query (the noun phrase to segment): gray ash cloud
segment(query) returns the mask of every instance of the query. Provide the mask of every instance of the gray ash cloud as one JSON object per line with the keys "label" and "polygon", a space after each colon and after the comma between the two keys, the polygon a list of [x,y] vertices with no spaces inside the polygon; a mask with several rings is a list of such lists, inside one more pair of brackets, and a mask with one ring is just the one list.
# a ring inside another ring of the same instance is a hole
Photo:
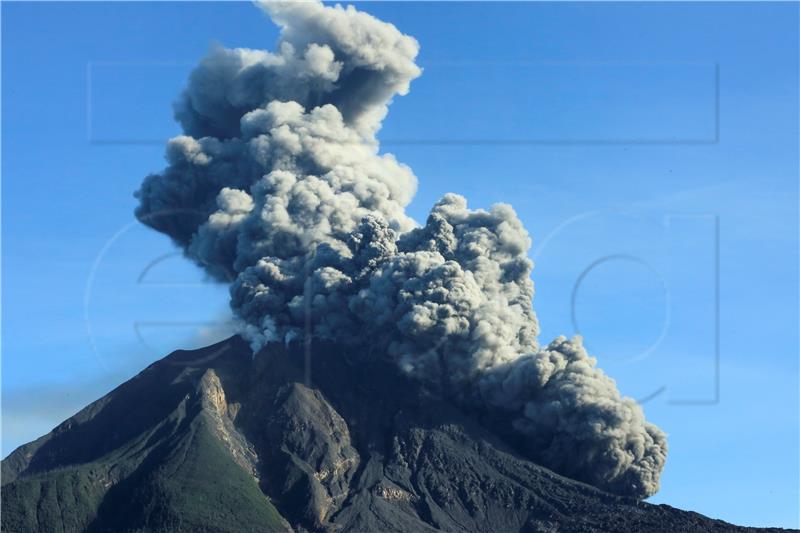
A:
{"label": "gray ash cloud", "polygon": [[390,356],[402,370],[463,405],[496,412],[509,420],[531,458],[562,473],[609,491],[642,498],[656,493],[667,450],[665,434],[645,420],[641,409],[632,399],[621,397],[613,381],[600,371],[577,339],[559,338],[544,348],[537,346],[538,324],[532,305],[530,238],[510,205],[471,210],[463,197],[449,193],[434,206],[424,226],[419,226],[404,213],[418,182],[411,169],[380,149],[376,135],[393,97],[408,93],[411,81],[422,73],[415,63],[419,43],[390,25],[351,7],[328,7],[316,2],[280,2],[260,5],[282,29],[276,52],[215,46],[192,73],[187,86],[174,111],[185,133],[167,142],[167,169],[146,177],[138,193],[137,218],[168,236],[214,279],[231,284],[231,305],[255,351],[269,343],[299,341],[307,334],[355,347],[364,357]]}

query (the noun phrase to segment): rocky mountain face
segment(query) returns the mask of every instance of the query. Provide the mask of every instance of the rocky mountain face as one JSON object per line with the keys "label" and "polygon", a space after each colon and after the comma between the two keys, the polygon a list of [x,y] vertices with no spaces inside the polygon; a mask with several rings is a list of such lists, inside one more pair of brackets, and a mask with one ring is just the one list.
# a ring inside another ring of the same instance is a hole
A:
{"label": "rocky mountain face", "polygon": [[523,458],[493,431],[491,421],[465,415],[452,404],[428,393],[383,362],[348,364],[348,355],[335,346],[316,343],[311,353],[271,345],[254,359],[246,343],[236,337],[200,350],[174,352],[55,428],[51,433],[16,450],[2,462],[2,530],[10,532],[202,531],[225,532],[305,531],[403,532],[444,531],[538,532],[667,531],[748,531],[695,513],[615,496],[556,474]]}

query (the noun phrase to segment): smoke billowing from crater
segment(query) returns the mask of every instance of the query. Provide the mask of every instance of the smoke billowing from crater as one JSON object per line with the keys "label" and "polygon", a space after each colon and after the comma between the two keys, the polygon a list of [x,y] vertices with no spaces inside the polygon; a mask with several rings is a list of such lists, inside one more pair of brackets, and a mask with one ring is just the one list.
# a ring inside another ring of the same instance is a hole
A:
{"label": "smoke billowing from crater", "polygon": [[642,410],[633,400],[621,397],[613,381],[601,372],[577,339],[559,338],[544,348],[537,346],[538,325],[532,306],[530,238],[511,207],[501,203],[488,210],[469,210],[465,198],[449,193],[434,206],[425,225],[419,227],[404,213],[418,182],[411,169],[380,151],[376,135],[393,97],[407,93],[411,81],[422,73],[415,63],[419,43],[393,26],[352,8],[327,7],[315,2],[261,4],[282,30],[276,52],[215,47],[194,71],[174,110],[185,133],[167,143],[167,169],[146,177],[137,195],[139,220],[168,235],[213,278],[231,283],[231,305],[254,349],[271,342],[286,343],[310,334],[394,359],[401,369],[468,408],[497,413],[508,419],[530,458],[559,472],[619,494],[644,497],[655,493],[667,453],[664,433],[644,420]]}

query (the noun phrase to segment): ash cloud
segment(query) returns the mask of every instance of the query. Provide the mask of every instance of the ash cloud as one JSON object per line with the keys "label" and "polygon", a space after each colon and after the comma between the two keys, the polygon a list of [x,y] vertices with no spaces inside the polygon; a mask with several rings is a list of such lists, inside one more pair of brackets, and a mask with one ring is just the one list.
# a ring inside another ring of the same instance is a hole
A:
{"label": "ash cloud", "polygon": [[642,498],[655,493],[666,456],[665,434],[645,420],[641,409],[633,400],[621,397],[613,381],[601,372],[578,340],[559,338],[544,348],[537,346],[538,324],[532,306],[530,238],[511,207],[501,203],[488,210],[470,210],[464,197],[449,193],[434,206],[424,226],[418,226],[403,211],[415,193],[417,180],[410,168],[380,150],[376,135],[393,97],[408,93],[410,82],[422,73],[415,63],[419,43],[390,25],[351,7],[327,7],[315,2],[260,4],[282,29],[276,52],[215,46],[190,76],[188,85],[174,109],[185,134],[167,142],[167,169],[146,177],[137,195],[139,220],[168,236],[211,276],[231,285],[231,305],[255,351],[271,342],[289,343],[309,334],[357,348],[366,357],[389,356],[404,371],[468,408],[497,413],[508,420],[532,460],[608,491]]}

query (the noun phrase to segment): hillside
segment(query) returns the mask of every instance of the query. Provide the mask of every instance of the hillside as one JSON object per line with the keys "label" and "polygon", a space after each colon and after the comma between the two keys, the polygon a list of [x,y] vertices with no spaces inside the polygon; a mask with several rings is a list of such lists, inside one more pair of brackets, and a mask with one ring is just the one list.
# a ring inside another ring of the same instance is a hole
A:
{"label": "hillside", "polygon": [[43,437],[16,450],[2,463],[2,527],[7,532],[196,531],[244,532],[283,531],[748,531],[695,513],[615,496],[556,474],[525,459],[481,423],[466,416],[449,402],[433,397],[385,363],[349,365],[346,354],[327,344],[314,345],[310,387],[304,384],[303,354],[271,345],[253,360],[249,347],[238,336],[201,350],[174,352],[75,415]]}

